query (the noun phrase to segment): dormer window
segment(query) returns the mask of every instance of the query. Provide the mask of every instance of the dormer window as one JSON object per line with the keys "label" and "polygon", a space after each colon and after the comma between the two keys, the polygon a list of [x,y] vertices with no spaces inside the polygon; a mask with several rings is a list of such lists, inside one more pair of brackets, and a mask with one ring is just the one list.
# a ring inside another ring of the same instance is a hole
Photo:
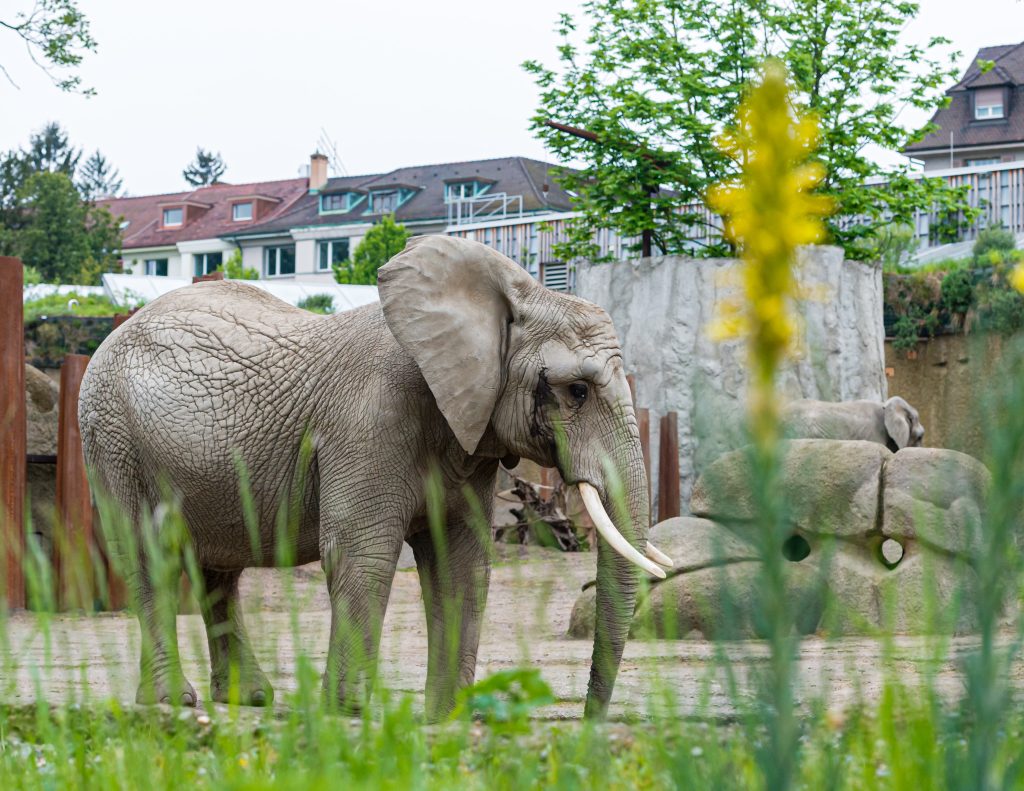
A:
{"label": "dormer window", "polygon": [[370,193],[370,201],[369,212],[375,214],[382,214],[393,213],[397,208],[399,204],[399,192],[397,190]]}
{"label": "dormer window", "polygon": [[179,207],[180,208],[165,208],[163,211],[163,226],[166,227],[181,226],[183,223],[183,217],[184,209]]}
{"label": "dormer window", "polygon": [[364,195],[354,192],[344,192],[338,193],[324,194],[320,196],[320,213],[341,212],[347,212],[354,208],[362,199]]}
{"label": "dormer window", "polygon": [[235,203],[232,207],[232,217],[233,221],[248,221],[253,219],[253,204],[250,202],[245,202],[243,203]]}
{"label": "dormer window", "polygon": [[445,184],[445,202],[454,202],[460,200],[472,198],[483,193],[488,189],[490,185],[473,180],[469,181],[465,181],[449,183]]}
{"label": "dormer window", "polygon": [[1002,88],[975,89],[974,96],[974,119],[979,120],[1000,119],[1005,117],[1004,102],[1004,92]]}

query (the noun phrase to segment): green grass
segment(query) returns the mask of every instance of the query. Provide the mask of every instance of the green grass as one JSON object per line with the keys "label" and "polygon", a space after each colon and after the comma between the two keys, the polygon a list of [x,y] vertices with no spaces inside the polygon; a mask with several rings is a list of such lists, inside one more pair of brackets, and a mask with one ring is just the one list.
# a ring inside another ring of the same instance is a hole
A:
{"label": "green grass", "polygon": [[[28,322],[43,316],[51,316],[72,315],[93,317],[98,316],[112,316],[118,313],[126,312],[128,308],[115,305],[106,296],[92,295],[81,295],[76,292],[65,294],[53,294],[28,301],[24,303],[24,321]],[[73,299],[77,300],[79,304],[69,307],[69,301]]]}

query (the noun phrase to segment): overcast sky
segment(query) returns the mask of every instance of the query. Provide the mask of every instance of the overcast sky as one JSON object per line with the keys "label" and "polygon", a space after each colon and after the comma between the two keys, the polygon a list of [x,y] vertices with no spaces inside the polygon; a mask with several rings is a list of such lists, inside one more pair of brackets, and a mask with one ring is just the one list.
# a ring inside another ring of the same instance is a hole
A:
{"label": "overcast sky", "polygon": [[[93,99],[60,93],[28,60],[9,33],[0,33],[2,62],[21,89],[0,80],[0,150],[26,144],[29,134],[51,119],[61,122],[78,146],[100,150],[118,167],[132,195],[184,189],[181,172],[199,145],[221,152],[229,168],[224,180],[237,183],[296,176],[325,129],[350,173],[379,172],[406,165],[516,155],[545,158],[544,148],[528,133],[528,119],[536,108],[536,89],[520,62],[533,57],[553,65],[557,59],[554,29],[559,11],[578,12],[581,0],[286,0],[194,0],[79,0],[100,47],[79,70],[84,82],[98,91]],[[923,42],[933,35],[946,35],[963,54],[962,68],[980,46],[1024,40],[1024,3],[1012,0],[923,0],[921,13],[905,33],[909,41]],[[3,17],[31,6],[31,0],[3,0]]]}

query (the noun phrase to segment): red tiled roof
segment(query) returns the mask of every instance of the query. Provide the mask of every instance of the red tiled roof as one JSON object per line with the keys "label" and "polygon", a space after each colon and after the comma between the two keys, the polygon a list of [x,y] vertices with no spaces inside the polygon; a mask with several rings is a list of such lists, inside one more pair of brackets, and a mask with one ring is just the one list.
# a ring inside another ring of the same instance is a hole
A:
{"label": "red tiled roof", "polygon": [[[304,178],[243,184],[217,184],[200,188],[190,192],[99,200],[99,204],[107,207],[114,215],[123,217],[128,223],[123,232],[123,249],[128,249],[172,245],[182,241],[212,238],[233,234],[252,225],[269,221],[289,211],[295,201],[308,193],[308,180]],[[209,209],[184,225],[166,229],[161,228],[162,208],[186,201],[209,205]],[[234,199],[264,197],[276,202],[258,221],[240,222],[233,220],[231,206]]]}

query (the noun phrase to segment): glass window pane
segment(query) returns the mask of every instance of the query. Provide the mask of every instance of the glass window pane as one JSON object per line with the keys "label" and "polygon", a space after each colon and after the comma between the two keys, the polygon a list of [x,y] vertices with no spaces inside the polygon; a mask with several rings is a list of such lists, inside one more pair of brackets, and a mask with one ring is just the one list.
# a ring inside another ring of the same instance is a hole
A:
{"label": "glass window pane", "polygon": [[294,274],[295,270],[295,250],[293,246],[288,246],[279,248],[279,263],[278,274],[284,275],[287,274]]}
{"label": "glass window pane", "polygon": [[266,268],[266,272],[267,276],[272,276],[276,275],[277,267],[276,268],[277,248],[271,247],[265,248]]}
{"label": "glass window pane", "polygon": [[179,208],[173,208],[171,209],[164,209],[163,214],[163,225],[168,226],[181,225],[183,217],[183,209]]}
{"label": "glass window pane", "polygon": [[252,211],[253,207],[252,203],[239,203],[233,205],[233,219],[237,221],[250,220],[252,219]]}
{"label": "glass window pane", "polygon": [[349,240],[347,239],[339,239],[332,242],[332,252],[331,263],[341,263],[349,260]]}
{"label": "glass window pane", "polygon": [[328,242],[318,242],[318,269],[322,270],[326,270],[329,268],[328,257]]}
{"label": "glass window pane", "polygon": [[206,274],[209,274],[217,270],[222,264],[223,254],[219,252],[206,254]]}

